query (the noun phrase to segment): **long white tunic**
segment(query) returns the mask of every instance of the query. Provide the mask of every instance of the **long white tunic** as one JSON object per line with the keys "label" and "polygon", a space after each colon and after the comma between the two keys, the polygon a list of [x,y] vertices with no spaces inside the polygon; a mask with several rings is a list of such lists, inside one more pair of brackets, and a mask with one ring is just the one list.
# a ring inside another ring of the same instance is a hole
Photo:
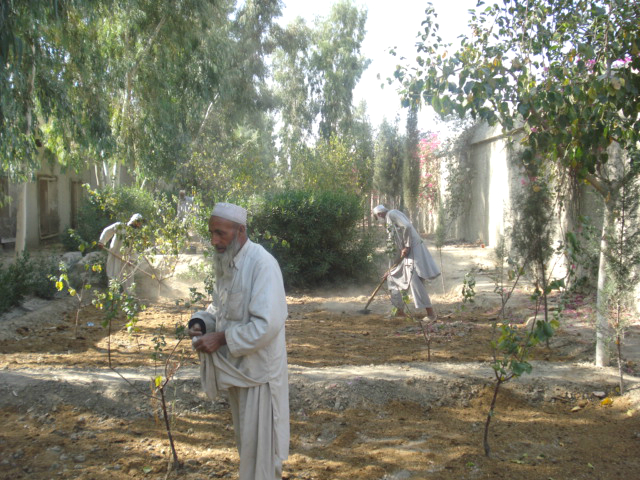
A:
{"label": "long white tunic", "polygon": [[126,229],[126,225],[122,222],[117,222],[106,227],[102,232],[99,239],[99,243],[103,244],[109,251],[106,263],[106,274],[109,279],[117,278],[120,282],[124,280],[125,273],[129,273],[130,267],[118,257],[126,258],[130,257],[130,252],[123,250],[123,242]]}
{"label": "long white tunic", "polygon": [[177,215],[179,219],[184,220],[192,213],[193,208],[194,198],[190,196],[186,196],[182,199],[179,199],[177,205]]}
{"label": "long white tunic", "polygon": [[406,247],[410,248],[409,253],[405,259],[390,274],[398,284],[399,288],[405,289],[408,288],[412,275],[416,274],[422,279],[431,280],[438,277],[441,273],[419,234],[405,214],[398,210],[393,209],[388,211],[386,217],[386,222],[390,234],[398,249],[401,250]]}
{"label": "long white tunic", "polygon": [[[207,310],[215,317],[215,331],[225,331],[227,344],[214,353],[209,360],[201,356],[209,365],[209,371],[218,376],[214,381],[218,388],[229,390],[236,437],[240,454],[240,480],[273,480],[278,465],[288,457],[289,443],[289,419],[288,374],[285,333],[285,322],[288,314],[282,277],[278,262],[261,246],[248,240],[234,259],[234,272],[233,277],[219,280],[215,286],[213,302]],[[256,429],[260,424],[265,427]]]}

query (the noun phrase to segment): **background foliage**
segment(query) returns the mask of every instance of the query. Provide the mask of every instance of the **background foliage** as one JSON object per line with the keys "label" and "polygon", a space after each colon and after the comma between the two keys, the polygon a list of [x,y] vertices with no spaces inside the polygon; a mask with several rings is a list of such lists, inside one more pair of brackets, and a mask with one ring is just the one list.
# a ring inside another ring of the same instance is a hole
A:
{"label": "background foliage", "polygon": [[373,264],[373,245],[371,239],[363,235],[357,224],[361,221],[363,209],[361,200],[356,194],[336,191],[307,191],[299,190],[276,193],[265,197],[251,205],[251,218],[249,228],[250,236],[270,250],[279,262],[287,285],[295,287],[309,287],[328,283],[344,278],[357,278],[369,273]]}

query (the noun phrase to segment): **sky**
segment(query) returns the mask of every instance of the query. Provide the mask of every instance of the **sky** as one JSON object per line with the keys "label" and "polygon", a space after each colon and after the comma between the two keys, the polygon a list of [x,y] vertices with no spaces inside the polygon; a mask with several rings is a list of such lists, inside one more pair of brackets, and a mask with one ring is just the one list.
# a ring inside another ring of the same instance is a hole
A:
{"label": "sky", "polygon": [[[362,46],[363,54],[372,61],[354,91],[354,106],[364,99],[367,103],[367,108],[372,125],[377,128],[384,118],[392,122],[399,115],[401,128],[405,126],[406,110],[401,108],[396,85],[387,85],[385,79],[392,76],[400,56],[406,57],[411,65],[416,56],[415,44],[417,36],[421,30],[421,23],[425,18],[426,0],[354,0],[355,6],[367,8],[366,36]],[[439,33],[444,41],[455,43],[458,35],[467,33],[468,9],[476,7],[476,0],[430,0],[438,15]],[[330,0],[283,0],[284,6],[281,21],[283,26],[299,16],[311,23],[316,17],[326,17],[334,2]],[[437,129],[434,113],[425,107],[419,114],[419,128],[424,131],[432,131]],[[388,53],[389,47],[397,47],[398,57],[394,57]],[[385,89],[380,88],[380,83],[385,83]]]}

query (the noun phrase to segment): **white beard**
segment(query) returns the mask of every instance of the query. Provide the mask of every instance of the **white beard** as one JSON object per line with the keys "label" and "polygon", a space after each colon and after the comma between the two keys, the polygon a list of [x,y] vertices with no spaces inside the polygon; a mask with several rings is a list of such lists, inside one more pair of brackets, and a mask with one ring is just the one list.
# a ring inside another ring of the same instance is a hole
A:
{"label": "white beard", "polygon": [[214,252],[213,261],[214,270],[216,278],[216,282],[230,281],[233,276],[234,268],[234,258],[240,248],[237,232],[233,239],[223,253]]}

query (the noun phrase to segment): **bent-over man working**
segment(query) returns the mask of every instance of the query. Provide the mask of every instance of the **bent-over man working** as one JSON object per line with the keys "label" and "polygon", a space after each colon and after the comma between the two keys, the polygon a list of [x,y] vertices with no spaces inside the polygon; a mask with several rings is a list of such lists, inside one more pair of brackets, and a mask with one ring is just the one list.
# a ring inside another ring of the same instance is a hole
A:
{"label": "bent-over man working", "polygon": [[287,359],[285,337],[285,323],[288,313],[281,271],[277,262],[263,247],[250,241],[246,231],[246,209],[227,203],[217,203],[209,220],[210,243],[215,247],[214,264],[216,280],[212,304],[206,310],[194,314],[189,323],[189,333],[201,362],[201,379],[204,390],[212,400],[220,389],[227,391],[232,414],[237,446],[240,458],[239,480],[266,480],[281,479],[283,461],[288,457],[289,441],[289,412]]}
{"label": "bent-over man working", "polygon": [[142,227],[143,218],[141,214],[135,212],[126,225],[122,222],[117,222],[106,227],[101,234],[98,243],[98,248],[107,250],[106,273],[109,280],[114,279],[121,283],[124,289],[128,291],[133,283],[135,270],[134,265],[135,259],[130,246],[125,246],[126,227],[138,229]]}
{"label": "bent-over man working", "polygon": [[415,307],[418,311],[426,309],[427,316],[431,321],[437,318],[423,280],[431,280],[438,277],[441,273],[419,234],[405,214],[395,209],[389,210],[383,205],[377,205],[372,212],[380,218],[385,220],[391,239],[399,250],[400,258],[400,263],[388,273],[387,281],[391,296],[392,304],[396,307],[398,316],[404,316],[404,303],[402,297],[402,290],[410,289]]}

